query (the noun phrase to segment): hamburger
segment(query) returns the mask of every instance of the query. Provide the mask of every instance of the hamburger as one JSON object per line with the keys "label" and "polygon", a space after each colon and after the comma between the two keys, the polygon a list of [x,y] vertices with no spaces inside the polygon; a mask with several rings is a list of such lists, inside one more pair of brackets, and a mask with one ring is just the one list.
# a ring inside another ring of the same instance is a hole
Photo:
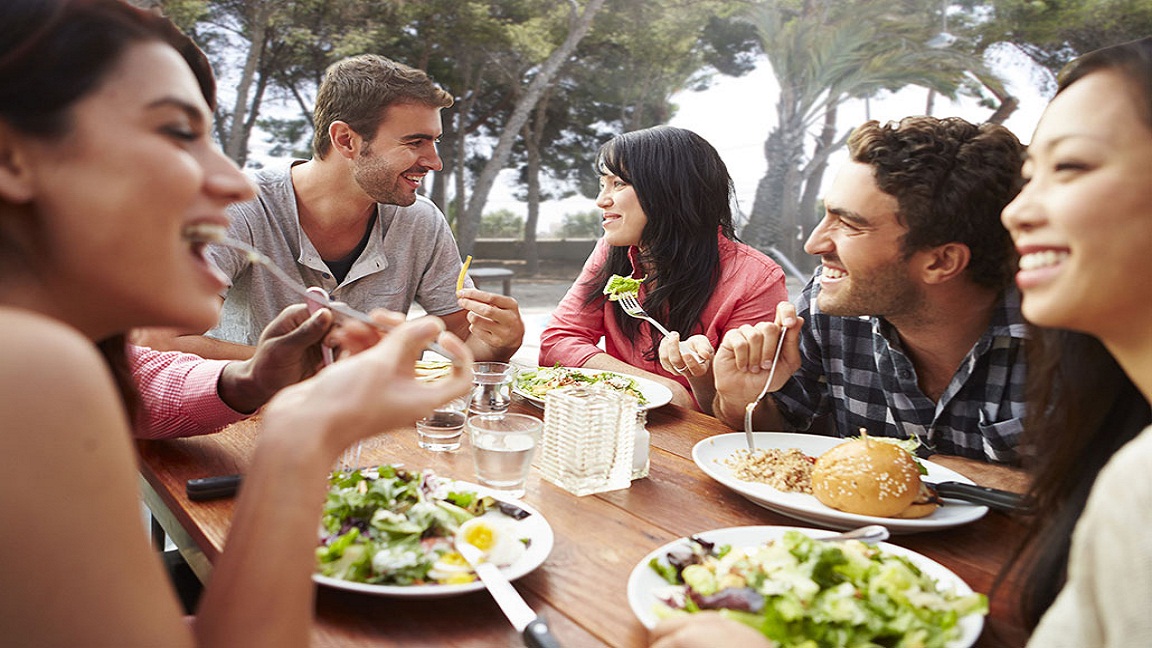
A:
{"label": "hamburger", "polygon": [[908,451],[893,443],[872,439],[863,433],[861,438],[847,441],[830,449],[817,458],[811,476],[812,493],[820,502],[832,508],[850,513],[879,517],[922,517],[931,513],[939,505],[935,494],[921,482],[919,465]]}

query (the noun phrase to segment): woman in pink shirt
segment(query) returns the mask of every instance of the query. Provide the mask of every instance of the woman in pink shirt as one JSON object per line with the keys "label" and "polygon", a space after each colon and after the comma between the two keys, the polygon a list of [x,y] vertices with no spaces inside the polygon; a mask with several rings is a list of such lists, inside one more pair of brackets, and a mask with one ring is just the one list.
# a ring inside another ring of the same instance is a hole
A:
{"label": "woman in pink shirt", "polygon": [[[788,298],[784,273],[772,259],[737,240],[732,222],[733,184],[718,152],[701,136],[684,129],[662,126],[619,135],[602,146],[597,159],[601,190],[595,204],[603,211],[604,234],[575,282],[557,308],[541,338],[540,364],[606,369],[654,380],[672,389],[674,403],[708,412],[714,391],[711,364],[713,352],[726,330],[773,317],[777,303]],[[638,299],[648,313],[674,332],[666,339],[649,323],[631,317],[602,293],[612,274],[642,279]]]}

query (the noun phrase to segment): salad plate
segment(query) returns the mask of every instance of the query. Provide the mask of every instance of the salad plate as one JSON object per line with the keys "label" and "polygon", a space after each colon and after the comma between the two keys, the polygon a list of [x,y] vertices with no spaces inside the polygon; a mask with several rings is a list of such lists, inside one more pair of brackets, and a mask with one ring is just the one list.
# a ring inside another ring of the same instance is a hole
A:
{"label": "salad plate", "polygon": [[[520,509],[529,515],[516,520],[494,508],[480,517],[494,516],[511,529],[515,538],[526,542],[526,549],[520,557],[509,565],[499,567],[501,571],[509,581],[528,575],[546,560],[554,545],[554,534],[552,528],[538,510],[519,500],[507,498],[501,494],[478,484],[444,478],[443,482],[449,490],[457,492],[471,491],[481,496],[490,496],[497,500]],[[379,596],[409,599],[440,598],[460,595],[485,589],[485,585],[480,580],[459,584],[387,585],[351,581],[315,573],[312,577],[315,583],[336,589]]]}
{"label": "salad plate", "polygon": [[616,377],[633,382],[635,389],[643,395],[646,402],[640,405],[640,409],[645,411],[664,406],[672,400],[672,392],[667,387],[649,379],[603,370],[561,367],[542,367],[535,369],[523,369],[518,372],[513,383],[513,392],[540,408],[544,407],[546,393],[549,389],[567,385],[558,384],[553,387],[541,378],[549,374],[543,372],[553,372],[582,377],[586,379],[603,375]]}
{"label": "salad plate", "polygon": [[[643,557],[630,573],[627,585],[627,598],[632,612],[646,628],[652,629],[662,617],[659,610],[668,611],[664,601],[670,588],[674,587],[649,565],[654,560],[667,567],[666,557],[670,550],[689,546],[688,538],[680,538],[658,548]],[[797,531],[813,539],[835,534],[826,530],[779,526],[747,526],[718,529],[694,534],[720,547],[726,545],[735,548],[753,547],[782,538],[787,531]],[[974,591],[960,577],[942,565],[923,555],[888,543],[874,545],[887,554],[905,557],[923,574],[935,581],[940,590],[950,590],[959,596],[970,596]],[[947,648],[967,648],[975,644],[981,633],[984,623],[983,614],[973,613],[961,618],[958,623],[960,634],[946,644]]]}
{"label": "salad plate", "polygon": [[[745,433],[731,433],[713,436],[702,440],[695,445],[692,452],[693,459],[700,469],[713,479],[760,506],[802,521],[830,528],[845,530],[869,524],[883,524],[895,535],[936,530],[958,526],[978,520],[988,512],[987,507],[946,499],[943,505],[926,517],[915,519],[879,517],[849,513],[828,507],[809,494],[779,491],[768,484],[739,480],[726,462],[738,450],[747,450],[747,443]],[[847,439],[814,435],[790,433],[756,432],[754,438],[756,449],[786,449],[795,448],[812,457],[816,457]],[[954,481],[971,484],[971,480],[956,472],[927,460],[920,459],[920,463],[928,470],[923,478],[932,482]]]}

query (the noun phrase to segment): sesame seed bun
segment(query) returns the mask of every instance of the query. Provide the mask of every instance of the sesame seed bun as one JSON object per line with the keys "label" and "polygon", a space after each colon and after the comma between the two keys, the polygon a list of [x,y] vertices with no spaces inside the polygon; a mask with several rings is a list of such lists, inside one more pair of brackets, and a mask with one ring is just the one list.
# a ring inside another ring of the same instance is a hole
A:
{"label": "sesame seed bun", "polygon": [[921,482],[918,468],[910,453],[893,444],[864,438],[836,445],[818,457],[814,465],[811,479],[812,491],[819,501],[832,508],[850,513],[881,517],[894,517],[908,509],[918,498]]}

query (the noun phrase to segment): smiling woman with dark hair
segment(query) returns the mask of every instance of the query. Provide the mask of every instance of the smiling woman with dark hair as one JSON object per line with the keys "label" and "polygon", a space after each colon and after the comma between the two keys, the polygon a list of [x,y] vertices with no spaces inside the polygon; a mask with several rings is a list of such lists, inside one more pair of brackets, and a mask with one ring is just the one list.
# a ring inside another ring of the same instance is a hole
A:
{"label": "smiling woman with dark hair", "polygon": [[[595,204],[603,211],[604,235],[542,334],[540,364],[607,369],[649,378],[671,387],[676,404],[710,411],[713,391],[710,357],[726,330],[768,318],[787,295],[784,273],[776,263],[763,254],[737,241],[732,217],[733,187],[727,168],[713,146],[692,131],[670,127],[657,127],[619,135],[602,146],[596,162],[602,188]],[[609,277],[616,275],[640,279],[639,300],[649,314],[676,334],[665,339],[658,329],[625,314],[620,306],[602,294]]]}
{"label": "smiling woman with dark hair", "polygon": [[[227,227],[226,205],[252,197],[253,187],[210,140],[214,81],[197,47],[163,18],[116,0],[6,0],[0,3],[0,360],[0,515],[7,532],[0,534],[0,631],[6,644],[24,646],[308,645],[312,612],[315,535],[331,466],[346,446],[366,436],[407,424],[470,388],[470,351],[434,318],[397,327],[382,343],[284,390],[266,406],[258,448],[248,469],[223,556],[217,562],[190,628],[141,525],[136,457],[129,427],[130,387],[118,387],[107,366],[123,373],[124,333],[138,326],[208,327],[217,319],[222,282],[204,258],[204,245],[187,240],[194,229]],[[461,360],[449,378],[432,384],[416,382],[413,365],[427,343],[436,338]]]}
{"label": "smiling woman with dark hair", "polygon": [[[1002,215],[1021,258],[1016,280],[1022,292],[1022,313],[1034,325],[1055,329],[1044,333],[1035,354],[1035,365],[1049,371],[1030,375],[1030,396],[1037,418],[1028,424],[1039,469],[1033,489],[1041,507],[1041,533],[1057,536],[1049,541],[1036,536],[1028,612],[1035,613],[1047,603],[1061,578],[1062,564],[1051,564],[1067,555],[1066,582],[1038,625],[1029,645],[1046,648],[1065,646],[1111,648],[1152,645],[1152,617],[1147,613],[1152,594],[1152,479],[1152,426],[1138,432],[1148,421],[1147,399],[1152,398],[1152,288],[1139,277],[1152,243],[1152,37],[1084,54],[1061,75],[1058,92],[1039,121],[1022,171],[1027,184]],[[1072,522],[1076,523],[1069,548],[1064,539]]]}

